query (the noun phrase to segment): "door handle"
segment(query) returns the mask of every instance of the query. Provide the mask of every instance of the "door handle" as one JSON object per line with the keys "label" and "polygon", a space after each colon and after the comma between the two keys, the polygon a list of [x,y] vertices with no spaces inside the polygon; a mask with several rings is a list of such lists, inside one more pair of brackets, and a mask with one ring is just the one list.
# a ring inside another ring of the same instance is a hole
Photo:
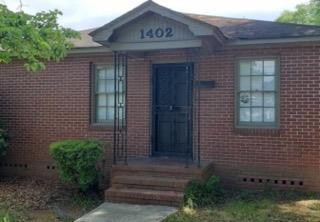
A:
{"label": "door handle", "polygon": [[173,106],[171,104],[169,107],[170,112],[171,111],[173,110]]}

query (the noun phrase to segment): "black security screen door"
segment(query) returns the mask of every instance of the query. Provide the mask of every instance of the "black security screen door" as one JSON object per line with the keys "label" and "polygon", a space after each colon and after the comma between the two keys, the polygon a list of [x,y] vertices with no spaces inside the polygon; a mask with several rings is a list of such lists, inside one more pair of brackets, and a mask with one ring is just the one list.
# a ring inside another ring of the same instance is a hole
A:
{"label": "black security screen door", "polygon": [[192,64],[181,63],[183,64],[161,64],[153,66],[153,156],[183,156],[187,155],[191,156],[192,132],[192,74],[193,68]]}

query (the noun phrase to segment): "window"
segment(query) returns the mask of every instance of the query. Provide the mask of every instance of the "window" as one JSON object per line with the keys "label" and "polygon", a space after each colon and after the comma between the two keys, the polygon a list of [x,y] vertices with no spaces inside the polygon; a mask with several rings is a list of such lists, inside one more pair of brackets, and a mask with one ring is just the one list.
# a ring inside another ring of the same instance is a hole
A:
{"label": "window", "polygon": [[[96,124],[107,125],[113,125],[114,123],[115,90],[114,89],[114,67],[111,65],[93,65],[93,73],[92,102],[92,123]],[[122,88],[122,86],[120,92],[117,97],[119,112],[120,119],[123,119],[122,111],[124,106],[124,94]]]}
{"label": "window", "polygon": [[237,127],[277,127],[278,125],[278,83],[278,63],[277,59],[240,59],[237,64],[238,67],[237,72],[237,94],[236,98],[237,106]]}

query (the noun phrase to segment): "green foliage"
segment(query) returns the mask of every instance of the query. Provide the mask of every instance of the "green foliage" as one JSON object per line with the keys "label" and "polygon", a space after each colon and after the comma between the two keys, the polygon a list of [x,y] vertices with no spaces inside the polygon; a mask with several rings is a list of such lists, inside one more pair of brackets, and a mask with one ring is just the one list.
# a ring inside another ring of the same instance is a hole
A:
{"label": "green foliage", "polygon": [[304,24],[316,25],[320,25],[320,1],[318,0],[310,0],[310,2],[308,3],[298,4],[293,11],[287,10],[286,10],[278,17],[276,21],[281,22],[289,23]]}
{"label": "green foliage", "polygon": [[78,38],[79,34],[75,31],[60,26],[57,21],[58,16],[62,15],[61,11],[56,10],[45,12],[40,12],[34,15],[27,14],[22,11],[16,12],[11,11],[4,5],[0,3],[0,63],[10,63],[14,57],[15,58],[24,61],[25,68],[29,71],[42,71],[45,67],[44,61],[58,61],[66,56],[68,50],[72,48],[73,46],[70,41],[71,38]]}
{"label": "green foliage", "polygon": [[8,135],[7,131],[1,128],[0,129],[0,157],[5,155],[7,153],[8,145]]}
{"label": "green foliage", "polygon": [[21,212],[17,212],[9,207],[7,202],[3,201],[1,201],[0,206],[0,222],[15,222],[22,221],[26,218],[20,217],[23,216],[19,213]]}
{"label": "green foliage", "polygon": [[221,186],[220,183],[220,179],[216,176],[212,176],[207,180],[203,181],[197,180],[191,181],[186,188],[185,193],[185,201],[188,206],[193,208],[194,207],[202,207],[218,203],[224,195],[224,191]]}
{"label": "green foliage", "polygon": [[224,221],[243,222],[251,222],[288,221],[292,222],[313,221],[320,221],[320,211],[319,194],[315,193],[308,193],[289,191],[269,191],[265,192],[234,190],[228,190],[224,197],[224,201],[222,201],[218,204],[203,208],[189,209],[191,208],[183,208],[177,213],[168,217],[164,222],[220,222]]}
{"label": "green foliage", "polygon": [[78,186],[81,191],[85,191],[89,188],[97,183],[98,177],[98,172],[96,168],[97,161],[101,156],[103,152],[103,146],[102,142],[95,140],[68,140],[56,142],[50,145],[50,154],[55,160],[57,164],[62,181],[74,184]]}
{"label": "green foliage", "polygon": [[2,214],[1,212],[0,217],[0,222],[12,222],[16,221],[13,217],[12,215],[7,212],[8,213],[4,213]]}
{"label": "green foliage", "polygon": [[96,195],[92,195],[77,193],[79,194],[73,195],[71,201],[72,201],[72,205],[76,207],[80,207],[81,209],[85,211],[89,211],[93,209],[98,206],[101,202],[101,199]]}

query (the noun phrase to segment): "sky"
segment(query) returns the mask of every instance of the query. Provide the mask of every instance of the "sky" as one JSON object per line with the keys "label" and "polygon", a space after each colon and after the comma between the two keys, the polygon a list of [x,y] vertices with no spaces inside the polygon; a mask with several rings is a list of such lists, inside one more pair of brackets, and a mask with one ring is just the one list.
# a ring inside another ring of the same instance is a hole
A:
{"label": "sky", "polygon": [[[97,27],[105,24],[137,6],[146,0],[22,0],[23,4],[23,9],[25,12],[33,14],[40,11],[54,9],[58,9],[63,12],[63,16],[59,18],[59,22],[62,26],[69,27],[79,30]],[[281,13],[284,9],[294,9],[296,4],[308,2],[308,0],[153,0],[157,3],[176,11],[200,14],[215,15],[219,16],[245,18],[267,20],[275,20]],[[10,9],[15,11],[19,9],[19,0],[0,0],[0,2],[5,3]]]}

